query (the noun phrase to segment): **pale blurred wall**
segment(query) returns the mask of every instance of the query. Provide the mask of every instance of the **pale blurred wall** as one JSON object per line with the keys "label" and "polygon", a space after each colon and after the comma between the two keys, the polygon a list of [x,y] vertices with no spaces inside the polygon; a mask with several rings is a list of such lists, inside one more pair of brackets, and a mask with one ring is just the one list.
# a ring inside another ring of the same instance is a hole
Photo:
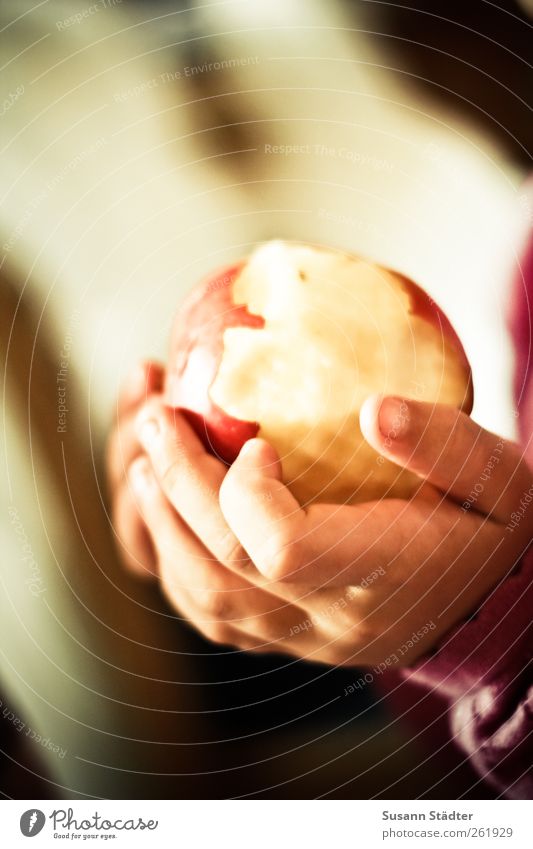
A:
{"label": "pale blurred wall", "polygon": [[[4,63],[2,100],[19,91],[2,116],[0,227],[3,265],[55,335],[56,361],[69,338],[69,376],[81,386],[78,396],[69,395],[68,437],[76,442],[75,426],[85,428],[88,473],[109,425],[118,386],[127,368],[141,356],[164,356],[172,314],[184,291],[213,266],[244,254],[257,240],[277,236],[325,242],[361,252],[397,267],[423,284],[447,312],[462,337],[473,366],[477,419],[499,432],[512,435],[514,422],[510,393],[511,355],[505,325],[506,276],[524,217],[518,187],[521,179],[475,131],[413,97],[359,34],[345,29],[336,5],[304,0],[263,3],[229,2],[160,18],[155,3],[151,22],[138,17],[123,3],[88,16],[64,30],[58,24],[89,4],[53,2],[36,7],[12,0],[0,10]],[[2,481],[0,527],[7,556],[0,566],[6,612],[0,619],[0,676],[33,723],[78,752],[102,748],[89,729],[107,725],[114,732],[127,726],[120,705],[141,690],[143,682],[130,679],[126,696],[113,671],[127,649],[88,617],[76,638],[63,636],[51,621],[70,622],[72,602],[58,573],[77,579],[95,617],[120,622],[120,603],[110,611],[104,583],[91,596],[91,556],[74,554],[90,547],[64,506],[55,508],[45,458],[8,408],[3,428],[6,476]],[[24,585],[20,543],[7,511],[15,505],[47,586],[46,607]],[[75,758],[50,759],[51,767],[65,785],[98,795],[105,786],[101,773],[82,775]],[[188,75],[184,69],[206,53],[213,60],[238,60],[239,66]],[[306,152],[283,155],[269,152],[265,145],[303,145]],[[46,646],[46,674],[39,676],[34,643]],[[113,659],[109,669],[98,660],[102,653]],[[7,475],[16,482],[16,495],[9,490]]]}

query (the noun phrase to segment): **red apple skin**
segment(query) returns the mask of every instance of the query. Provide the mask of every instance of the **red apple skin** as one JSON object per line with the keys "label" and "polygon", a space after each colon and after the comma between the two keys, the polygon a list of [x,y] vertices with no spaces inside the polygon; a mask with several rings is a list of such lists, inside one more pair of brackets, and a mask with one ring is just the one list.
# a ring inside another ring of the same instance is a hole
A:
{"label": "red apple skin", "polygon": [[461,410],[469,414],[473,406],[473,386],[470,371],[470,365],[460,339],[447,316],[427,293],[409,278],[397,272],[392,272],[402,284],[411,301],[411,314],[418,316],[434,326],[450,343],[454,348],[466,372],[470,377]]}
{"label": "red apple skin", "polygon": [[[230,327],[263,328],[265,323],[261,316],[251,314],[245,306],[233,303],[233,283],[246,264],[246,259],[238,263],[221,269],[194,288],[179,310],[172,332],[170,355],[165,388],[165,401],[171,407],[183,413],[210,452],[229,465],[234,462],[245,442],[259,434],[261,423],[237,419],[226,414],[210,397],[210,389],[216,378],[224,350],[224,331]],[[473,391],[469,364],[460,340],[445,314],[425,291],[404,275],[392,272],[410,297],[410,312],[433,325],[448,341],[455,351],[468,376],[461,405],[462,410],[469,414],[473,404]]]}
{"label": "red apple skin", "polygon": [[169,406],[180,410],[191,424],[207,449],[229,465],[235,460],[246,441],[258,435],[259,423],[242,421],[227,415],[223,410],[211,401],[209,390],[216,377],[223,352],[223,336],[226,328],[240,326],[259,328],[265,326],[262,318],[250,314],[244,306],[235,305],[232,298],[233,281],[244,266],[245,261],[225,268],[208,278],[193,290],[180,309],[172,332],[170,356],[165,388],[165,401]]}

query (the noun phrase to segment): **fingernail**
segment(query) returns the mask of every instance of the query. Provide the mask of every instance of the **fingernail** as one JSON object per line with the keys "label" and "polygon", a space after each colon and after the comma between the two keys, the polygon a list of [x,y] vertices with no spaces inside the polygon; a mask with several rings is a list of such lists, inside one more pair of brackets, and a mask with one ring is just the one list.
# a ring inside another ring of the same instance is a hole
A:
{"label": "fingernail", "polygon": [[393,397],[386,397],[381,402],[378,413],[378,421],[379,429],[383,437],[392,440],[402,439],[407,434],[409,427],[409,408],[407,402],[401,398]]}
{"label": "fingernail", "polygon": [[256,468],[264,468],[265,464],[269,461],[269,456],[267,451],[265,454],[265,447],[263,442],[256,439],[250,439],[245,443],[240,452],[239,456],[239,460],[243,461]]}
{"label": "fingernail", "polygon": [[138,424],[137,429],[138,435],[142,445],[148,449],[154,445],[158,438],[160,431],[159,423],[154,419],[149,419],[145,420],[141,420]]}
{"label": "fingernail", "polygon": [[255,452],[255,446],[253,440],[248,440],[242,447],[239,455],[243,458],[251,457]]}

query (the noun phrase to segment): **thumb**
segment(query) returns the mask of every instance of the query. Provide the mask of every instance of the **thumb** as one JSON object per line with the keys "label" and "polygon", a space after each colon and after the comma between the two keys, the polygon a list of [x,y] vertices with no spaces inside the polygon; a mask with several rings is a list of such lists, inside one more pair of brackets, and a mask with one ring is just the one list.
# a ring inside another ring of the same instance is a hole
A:
{"label": "thumb", "polygon": [[482,428],[468,416],[452,406],[428,403],[392,396],[372,396],[363,403],[360,415],[360,425],[364,436],[374,449],[391,461],[417,474],[463,504],[464,509],[473,509],[489,514],[498,521],[507,522],[512,511],[516,508],[522,494],[531,486],[532,476],[522,457],[518,446]]}

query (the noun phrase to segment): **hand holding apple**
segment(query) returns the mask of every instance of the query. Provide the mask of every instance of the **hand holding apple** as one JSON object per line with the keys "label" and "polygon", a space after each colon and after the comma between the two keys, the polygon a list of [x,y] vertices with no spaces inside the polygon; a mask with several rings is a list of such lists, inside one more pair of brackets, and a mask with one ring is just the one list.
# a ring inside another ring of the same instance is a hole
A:
{"label": "hand holding apple", "polygon": [[[122,401],[124,423],[111,442],[110,458],[114,511],[127,563],[157,572],[171,604],[211,640],[248,650],[275,651],[332,664],[370,665],[388,661],[414,632],[426,628],[425,638],[397,662],[409,664],[432,647],[454,623],[471,612],[496,583],[510,572],[529,540],[526,524],[510,532],[505,525],[533,479],[516,446],[483,430],[458,408],[471,409],[471,376],[462,348],[444,316],[418,287],[396,274],[347,256],[313,248],[276,245],[199,287],[178,316],[164,393],[154,390],[146,401]],[[476,485],[490,462],[492,471],[481,492]]]}
{"label": "hand holding apple", "polygon": [[[170,602],[210,640],[247,650],[274,651],[331,664],[375,665],[396,656],[398,664],[407,665],[426,652],[459,620],[469,614],[499,580],[507,577],[529,541],[530,526],[508,532],[506,523],[533,479],[516,446],[482,429],[467,416],[451,407],[394,398],[370,398],[361,414],[362,433],[376,451],[424,479],[423,487],[411,500],[387,499],[355,505],[312,504],[304,511],[282,481],[279,459],[272,447],[259,438],[247,443],[230,469],[206,450],[183,416],[167,407],[157,394],[145,404],[138,417],[139,438],[148,456],[136,459],[130,469],[130,482],[156,551],[158,573]],[[476,503],[462,508],[495,453],[499,458]],[[404,406],[402,428],[390,439],[390,422],[397,414],[398,403]],[[404,655],[398,651],[421,628],[425,636]]]}

